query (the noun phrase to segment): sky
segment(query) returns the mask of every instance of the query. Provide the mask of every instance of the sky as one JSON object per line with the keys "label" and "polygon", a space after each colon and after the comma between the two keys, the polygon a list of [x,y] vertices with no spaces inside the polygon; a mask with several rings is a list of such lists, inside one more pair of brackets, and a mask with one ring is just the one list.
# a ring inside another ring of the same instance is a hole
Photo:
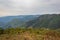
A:
{"label": "sky", "polygon": [[0,16],[9,16],[14,15],[12,16],[19,15],[34,15],[47,14],[59,14],[60,12],[60,0],[0,0]]}

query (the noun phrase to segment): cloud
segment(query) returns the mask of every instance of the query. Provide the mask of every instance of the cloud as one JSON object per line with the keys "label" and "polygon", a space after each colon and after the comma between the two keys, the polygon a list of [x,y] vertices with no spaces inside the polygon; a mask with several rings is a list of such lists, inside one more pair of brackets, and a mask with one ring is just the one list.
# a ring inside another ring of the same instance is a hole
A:
{"label": "cloud", "polygon": [[40,14],[53,13],[59,13],[60,11],[60,0],[0,0],[0,16],[15,15],[24,15],[29,14],[27,15],[32,14],[30,15]]}

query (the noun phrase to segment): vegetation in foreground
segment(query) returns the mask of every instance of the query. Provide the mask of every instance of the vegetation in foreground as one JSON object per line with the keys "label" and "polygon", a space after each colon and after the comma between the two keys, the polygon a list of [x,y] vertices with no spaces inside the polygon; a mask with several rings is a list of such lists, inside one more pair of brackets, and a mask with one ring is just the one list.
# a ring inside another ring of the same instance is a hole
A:
{"label": "vegetation in foreground", "polygon": [[59,33],[60,30],[52,30],[44,28],[39,29],[27,28],[29,29],[19,28],[11,28],[7,29],[4,29],[6,30],[0,29],[0,40],[60,40],[60,31]]}

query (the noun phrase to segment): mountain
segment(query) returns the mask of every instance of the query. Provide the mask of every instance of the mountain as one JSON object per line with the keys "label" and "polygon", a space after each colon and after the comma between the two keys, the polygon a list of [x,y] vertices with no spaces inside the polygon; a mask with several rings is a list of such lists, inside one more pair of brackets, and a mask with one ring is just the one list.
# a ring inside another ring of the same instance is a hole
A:
{"label": "mountain", "polygon": [[17,18],[22,20],[31,19],[35,17],[38,17],[38,15],[21,15],[17,16],[10,16],[0,17],[0,22],[4,22],[5,23],[9,22],[14,19]]}
{"label": "mountain", "polygon": [[16,27],[21,25],[26,22],[30,20],[32,20],[38,17],[40,15],[22,15],[18,16],[10,16],[4,17],[0,17],[0,27],[6,28],[6,27],[10,28],[11,27]]}
{"label": "mountain", "polygon": [[0,18],[0,27],[5,28],[9,28],[13,27],[13,28],[17,27],[28,28],[32,27],[33,28],[46,28],[55,29],[60,28],[60,14],[47,14],[43,15],[26,15],[14,16],[1,17]]}
{"label": "mountain", "polygon": [[31,20],[28,22],[27,22],[23,25],[21,25],[27,28],[31,27],[34,28],[46,28],[55,29],[60,28],[60,14],[47,14],[45,15],[41,15],[37,18],[33,20]]}

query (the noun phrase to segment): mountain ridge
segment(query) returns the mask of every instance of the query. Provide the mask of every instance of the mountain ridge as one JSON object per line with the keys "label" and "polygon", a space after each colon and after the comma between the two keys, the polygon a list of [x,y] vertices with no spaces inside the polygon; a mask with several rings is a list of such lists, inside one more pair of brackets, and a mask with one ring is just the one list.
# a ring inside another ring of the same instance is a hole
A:
{"label": "mountain ridge", "polygon": [[[13,27],[13,28],[17,27],[26,28],[31,28],[29,27],[36,28],[46,28],[55,29],[60,28],[60,14],[47,14],[43,15],[29,15],[25,16],[27,15],[23,16],[13,16],[11,21],[10,21],[7,23],[5,23],[5,26],[4,23],[0,22],[1,27],[5,28],[9,28]],[[10,19],[9,17],[8,21]],[[4,26],[2,26],[3,24]],[[5,19],[5,21],[6,21],[6,20]]]}
{"label": "mountain ridge", "polygon": [[40,17],[38,17],[38,18],[28,22],[25,22],[27,23],[23,25],[27,27],[26,28],[30,27],[35,28],[41,28],[41,27],[54,29],[60,28],[60,24],[59,26],[60,22],[60,14],[48,14],[44,15],[40,15]]}

